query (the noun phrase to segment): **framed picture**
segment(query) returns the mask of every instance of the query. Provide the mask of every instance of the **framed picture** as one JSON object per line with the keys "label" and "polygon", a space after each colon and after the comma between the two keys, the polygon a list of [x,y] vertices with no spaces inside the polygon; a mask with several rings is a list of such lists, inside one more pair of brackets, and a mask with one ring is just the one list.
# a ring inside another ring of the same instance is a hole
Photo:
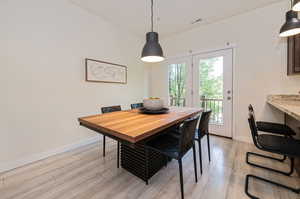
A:
{"label": "framed picture", "polygon": [[86,76],[86,81],[89,82],[98,82],[111,83],[115,83],[126,84],[127,82],[127,67],[123,65],[116,64],[97,60],[85,58]]}

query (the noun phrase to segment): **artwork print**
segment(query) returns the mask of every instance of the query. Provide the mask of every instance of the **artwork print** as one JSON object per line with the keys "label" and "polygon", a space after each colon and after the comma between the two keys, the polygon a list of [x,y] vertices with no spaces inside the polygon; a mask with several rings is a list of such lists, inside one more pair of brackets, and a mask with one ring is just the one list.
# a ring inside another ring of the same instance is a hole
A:
{"label": "artwork print", "polygon": [[86,81],[91,82],[96,82],[113,83],[117,83],[126,84],[127,82],[127,67],[122,65],[107,62],[91,59],[87,59],[85,60],[86,68]]}

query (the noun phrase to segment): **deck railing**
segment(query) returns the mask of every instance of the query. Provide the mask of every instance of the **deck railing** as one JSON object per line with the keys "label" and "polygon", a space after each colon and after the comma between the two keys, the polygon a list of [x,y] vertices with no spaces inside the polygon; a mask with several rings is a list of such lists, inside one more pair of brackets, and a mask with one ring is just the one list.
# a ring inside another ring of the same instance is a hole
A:
{"label": "deck railing", "polygon": [[[222,125],[224,120],[223,115],[223,99],[221,99],[205,98],[203,95],[200,99],[200,106],[206,110],[212,110],[212,114],[211,116],[210,123],[213,124]],[[170,96],[170,105],[173,106],[179,106],[183,107],[186,106],[186,99],[184,98],[178,98]]]}
{"label": "deck railing", "polygon": [[211,116],[210,123],[215,124],[219,124],[219,125],[223,124],[224,119],[223,116],[223,99],[213,99],[209,98],[201,97],[200,101],[201,105],[201,107],[205,109],[206,110],[210,109],[212,112]]}
{"label": "deck railing", "polygon": [[186,99],[184,98],[182,98],[170,96],[170,106],[178,106],[182,107],[186,106]]}

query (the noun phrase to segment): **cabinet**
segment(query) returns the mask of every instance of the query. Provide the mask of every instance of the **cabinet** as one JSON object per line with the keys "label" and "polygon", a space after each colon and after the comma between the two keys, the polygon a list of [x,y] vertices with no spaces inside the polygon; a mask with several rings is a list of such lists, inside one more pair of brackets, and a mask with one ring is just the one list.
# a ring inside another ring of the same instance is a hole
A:
{"label": "cabinet", "polygon": [[288,38],[288,67],[287,71],[288,75],[294,75],[299,74],[300,76],[300,34],[293,36]]}

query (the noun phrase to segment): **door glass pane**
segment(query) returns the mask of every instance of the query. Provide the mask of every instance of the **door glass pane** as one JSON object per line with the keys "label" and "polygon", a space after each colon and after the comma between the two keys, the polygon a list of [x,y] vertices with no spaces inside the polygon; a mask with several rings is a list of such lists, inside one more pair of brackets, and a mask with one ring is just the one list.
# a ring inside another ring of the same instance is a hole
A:
{"label": "door glass pane", "polygon": [[169,90],[170,102],[169,102],[171,106],[185,106],[186,104],[186,86],[187,68],[187,64],[185,63],[180,63],[176,64],[171,64],[168,66],[169,74]]}
{"label": "door glass pane", "polygon": [[223,56],[215,57],[204,59],[199,60],[199,88],[200,103],[203,108],[207,110],[208,109],[212,110],[212,114],[210,122],[213,124],[223,125]]}

